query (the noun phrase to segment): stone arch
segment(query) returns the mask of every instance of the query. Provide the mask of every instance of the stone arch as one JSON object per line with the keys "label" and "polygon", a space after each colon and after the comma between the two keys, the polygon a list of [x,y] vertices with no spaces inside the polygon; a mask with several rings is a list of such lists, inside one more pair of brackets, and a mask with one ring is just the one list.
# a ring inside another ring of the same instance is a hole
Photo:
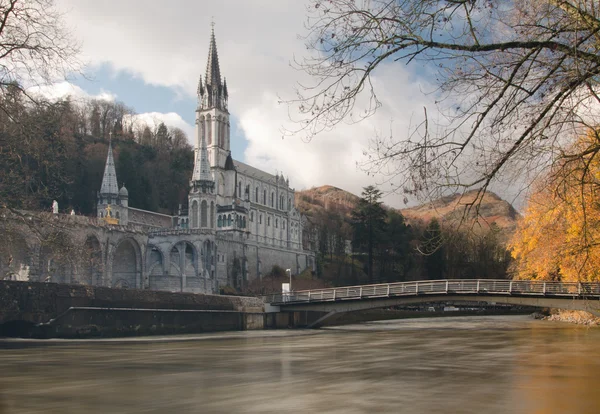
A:
{"label": "stone arch", "polygon": [[85,284],[85,285],[100,286],[102,285],[104,269],[103,270],[102,256],[103,258],[102,247],[97,236],[93,234],[89,234],[86,238],[83,247],[83,251],[81,255],[81,259],[78,264],[76,273],[74,273],[72,283]]}
{"label": "stone arch", "polygon": [[32,251],[25,239],[21,234],[9,230],[2,234],[2,240],[0,243],[0,280],[9,280],[26,281],[30,280],[30,272],[32,269]]}
{"label": "stone arch", "polygon": [[161,249],[157,246],[153,245],[148,245],[147,250],[146,259],[147,257],[148,281],[148,285],[149,289],[154,290],[160,290],[160,284],[161,280],[164,276],[164,254]]}
{"label": "stone arch", "polygon": [[191,228],[198,228],[198,203],[195,199],[192,204],[191,212],[191,216],[192,222]]}
{"label": "stone arch", "polygon": [[176,242],[172,245],[169,251],[170,257],[170,265],[168,278],[164,290],[177,291],[182,291],[187,287],[195,287],[194,278],[197,278],[197,270],[198,256],[197,249],[190,241],[184,240]]}
{"label": "stone arch", "polygon": [[79,253],[69,236],[65,232],[58,231],[45,235],[40,247],[39,264],[39,281],[58,283],[71,283],[73,266],[73,262]]}
{"label": "stone arch", "polygon": [[112,277],[111,286],[117,288],[137,288],[138,284],[141,279],[141,251],[138,242],[134,239],[129,237],[120,240],[116,247],[112,256],[111,265],[111,270]]}

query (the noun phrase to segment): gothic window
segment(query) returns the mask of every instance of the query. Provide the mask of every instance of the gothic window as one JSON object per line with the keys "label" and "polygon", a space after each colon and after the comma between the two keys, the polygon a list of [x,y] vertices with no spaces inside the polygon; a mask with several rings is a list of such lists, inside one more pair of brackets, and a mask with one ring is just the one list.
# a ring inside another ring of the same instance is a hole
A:
{"label": "gothic window", "polygon": [[284,206],[284,196],[282,195],[280,196],[279,209],[283,210]]}
{"label": "gothic window", "polygon": [[241,181],[239,181],[238,186],[238,197],[241,198],[242,198],[242,185]]}
{"label": "gothic window", "polygon": [[259,224],[262,224],[262,213],[259,217]]}
{"label": "gothic window", "polygon": [[270,217],[268,217],[267,221],[267,225],[270,226],[271,224]]}
{"label": "gothic window", "polygon": [[225,128],[226,122],[225,124],[225,119],[222,119],[220,125],[219,136],[220,134],[220,143],[221,147],[225,148]]}
{"label": "gothic window", "polygon": [[266,205],[267,203],[267,192],[265,189],[263,192],[263,204]]}
{"label": "gothic window", "polygon": [[116,218],[119,219],[120,218],[120,214],[117,210],[116,214]]}
{"label": "gothic window", "polygon": [[273,207],[274,207],[274,194],[273,192],[271,193],[270,206]]}
{"label": "gothic window", "polygon": [[202,200],[200,210],[200,225],[203,229],[204,228],[208,226],[207,217],[207,212],[208,208],[206,200]]}
{"label": "gothic window", "polygon": [[255,192],[255,202],[258,203],[259,201],[259,189],[257,185]]}
{"label": "gothic window", "polygon": [[232,224],[232,222],[231,213],[230,215],[229,213],[227,220],[227,224],[230,228]]}
{"label": "gothic window", "polygon": [[278,228],[278,219],[275,219],[275,228]]}
{"label": "gothic window", "polygon": [[288,198],[288,211],[291,210],[291,198],[292,197]]}
{"label": "gothic window", "polygon": [[242,226],[244,228],[246,228],[246,217],[243,217]]}
{"label": "gothic window", "polygon": [[192,219],[192,228],[198,228],[198,205],[197,201],[194,201],[192,205],[191,213]]}
{"label": "gothic window", "polygon": [[286,220],[282,221],[283,229],[284,231],[286,227],[286,221],[284,221]]}
{"label": "gothic window", "polygon": [[212,120],[210,115],[209,113],[206,117],[206,122],[205,120],[206,128],[206,138],[209,145],[212,141]]}
{"label": "gothic window", "polygon": [[218,216],[217,225],[219,228],[222,227],[222,216],[220,215]]}
{"label": "gothic window", "polygon": [[245,189],[245,200],[250,201],[250,185],[248,184]]}
{"label": "gothic window", "polygon": [[215,227],[215,206],[214,202],[211,201],[210,212],[210,227],[213,228]]}

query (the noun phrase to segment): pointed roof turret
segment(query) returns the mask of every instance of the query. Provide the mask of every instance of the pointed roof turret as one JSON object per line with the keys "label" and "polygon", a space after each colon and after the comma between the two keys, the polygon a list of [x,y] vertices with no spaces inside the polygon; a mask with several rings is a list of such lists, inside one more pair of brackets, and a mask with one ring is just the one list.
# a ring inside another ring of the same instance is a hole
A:
{"label": "pointed roof turret", "polygon": [[100,192],[100,194],[104,196],[107,195],[117,197],[119,192],[117,181],[115,166],[113,156],[112,147],[112,143],[110,139],[109,144],[107,158],[104,171]]}

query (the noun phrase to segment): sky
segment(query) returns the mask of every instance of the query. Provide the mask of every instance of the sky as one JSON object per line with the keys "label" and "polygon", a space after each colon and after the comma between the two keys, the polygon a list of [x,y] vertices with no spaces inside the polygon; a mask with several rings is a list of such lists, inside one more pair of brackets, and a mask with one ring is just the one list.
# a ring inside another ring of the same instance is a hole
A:
{"label": "sky", "polygon": [[[57,96],[71,94],[119,100],[135,110],[143,119],[161,121],[184,130],[192,143],[198,77],[205,74],[211,26],[213,20],[222,77],[227,78],[231,127],[232,157],[273,174],[278,173],[289,177],[290,185],[298,190],[329,184],[359,195],[365,186],[381,184],[382,177],[368,175],[357,166],[364,158],[370,140],[393,127],[397,131],[406,131],[423,112],[423,106],[433,106],[433,97],[423,91],[433,90],[420,66],[384,65],[372,76],[382,105],[376,115],[358,124],[343,124],[306,142],[299,136],[283,136],[282,130],[290,124],[288,106],[279,102],[293,97],[295,84],[307,78],[290,64],[308,54],[301,36],[306,34],[306,0],[220,0],[210,1],[172,0],[168,2],[153,0],[57,0],[59,7],[65,11],[65,21],[81,44],[83,61],[87,64],[85,77],[77,77],[53,86],[53,91]],[[387,194],[384,203],[398,208],[404,206],[403,194]]]}

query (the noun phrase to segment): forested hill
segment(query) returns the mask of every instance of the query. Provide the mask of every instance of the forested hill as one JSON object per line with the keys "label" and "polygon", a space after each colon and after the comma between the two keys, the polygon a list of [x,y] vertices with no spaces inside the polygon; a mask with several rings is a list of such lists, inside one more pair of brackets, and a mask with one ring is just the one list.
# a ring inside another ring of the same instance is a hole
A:
{"label": "forested hill", "polygon": [[[520,215],[511,204],[490,191],[485,193],[478,208],[474,207],[465,213],[465,207],[472,203],[477,195],[475,190],[462,195],[456,194],[451,196],[443,197],[434,201],[416,207],[396,210],[404,216],[409,223],[429,223],[433,218],[452,226],[462,222],[465,226],[472,226],[477,219],[475,228],[480,227],[487,229],[493,224],[511,234],[515,228]],[[308,217],[323,215],[325,211],[336,212],[346,221],[351,220],[351,212],[358,203],[359,197],[351,193],[336,187],[326,185],[296,192],[296,199],[299,210]]]}
{"label": "forested hill", "polygon": [[193,151],[183,131],[158,122],[151,126],[137,120],[133,111],[122,103],[90,99],[74,101],[70,99],[30,106],[17,89],[0,97],[3,106],[10,108],[11,117],[0,111],[0,164],[3,172],[0,176],[0,205],[35,210],[48,210],[53,200],[58,200],[60,212],[69,212],[72,208],[79,214],[95,214],[97,192],[100,188],[107,154],[109,140],[111,135],[119,187],[124,184],[129,191],[129,206],[171,214],[177,213],[178,204],[186,201],[193,164]]}

